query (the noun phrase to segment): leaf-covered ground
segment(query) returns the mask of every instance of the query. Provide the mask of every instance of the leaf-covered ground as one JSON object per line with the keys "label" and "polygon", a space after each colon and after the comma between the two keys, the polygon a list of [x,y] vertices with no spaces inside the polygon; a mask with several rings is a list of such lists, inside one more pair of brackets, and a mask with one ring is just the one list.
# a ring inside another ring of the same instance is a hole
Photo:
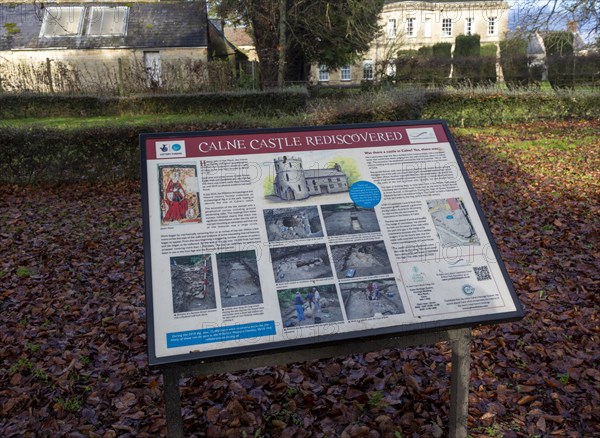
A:
{"label": "leaf-covered ground", "polygon": [[[158,436],[166,433],[161,374],[147,368],[140,193],[139,182],[124,182],[100,185],[76,184],[54,187],[0,186],[0,437],[75,437]],[[455,132],[460,151],[527,315],[520,322],[473,329],[469,430],[472,437],[585,437],[600,436],[600,121],[588,122],[556,122]],[[184,379],[181,388],[185,431],[190,436],[439,437],[447,434],[450,348],[443,343],[420,348],[387,351],[201,378]]]}

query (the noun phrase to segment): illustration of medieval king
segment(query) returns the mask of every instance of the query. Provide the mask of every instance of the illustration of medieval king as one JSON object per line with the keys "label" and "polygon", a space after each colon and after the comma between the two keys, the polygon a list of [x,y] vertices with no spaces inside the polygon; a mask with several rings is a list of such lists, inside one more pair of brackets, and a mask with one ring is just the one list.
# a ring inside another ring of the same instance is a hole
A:
{"label": "illustration of medieval king", "polygon": [[186,194],[180,181],[179,180],[179,172],[173,172],[172,178],[169,181],[165,193],[165,202],[167,206],[167,210],[163,220],[167,221],[178,221],[185,218],[188,208],[188,203],[186,199]]}

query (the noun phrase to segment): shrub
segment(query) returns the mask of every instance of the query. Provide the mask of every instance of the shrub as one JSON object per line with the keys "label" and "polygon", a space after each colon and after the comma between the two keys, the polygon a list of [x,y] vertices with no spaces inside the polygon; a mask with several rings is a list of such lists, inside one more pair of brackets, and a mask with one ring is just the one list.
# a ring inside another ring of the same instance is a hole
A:
{"label": "shrub", "polygon": [[412,50],[398,51],[399,56],[396,61],[396,77],[399,82],[403,82],[438,85],[442,85],[448,82],[451,66],[451,45],[444,43],[436,46],[435,55],[433,46],[423,47],[416,51]]}
{"label": "shrub", "polygon": [[417,55],[419,56],[423,56],[432,57],[433,55],[433,47],[431,46],[422,46],[424,47],[420,47],[417,51]]}
{"label": "shrub", "polygon": [[155,94],[127,97],[72,96],[43,94],[2,94],[2,105],[0,109],[0,118],[7,119],[53,117],[82,117],[155,114],[234,113],[245,112],[267,116],[282,113],[294,113],[305,108],[308,97],[306,90],[294,90],[290,91],[206,93],[162,95]]}
{"label": "shrub", "polygon": [[416,51],[409,50],[405,51],[398,51],[398,57],[395,62],[396,62],[396,79],[401,82],[420,82],[422,79],[417,67],[418,63],[418,60],[416,56]]}
{"label": "shrub", "polygon": [[509,88],[513,88],[528,85],[530,81],[527,50],[528,44],[528,40],[518,37],[513,38],[500,41],[501,64],[505,82]]}
{"label": "shrub", "polygon": [[468,85],[472,86],[480,84],[487,84],[496,82],[495,66],[496,62],[496,46],[492,45],[480,46],[480,36],[476,34],[474,35],[460,35],[456,37],[456,43],[453,60],[454,70],[454,77],[459,85]]}
{"label": "shrub", "polygon": [[573,41],[573,33],[564,31],[566,32],[549,32],[544,37],[544,43],[546,48],[546,52],[548,72],[548,79],[553,88],[569,88],[573,87],[574,66]]}
{"label": "shrub", "polygon": [[450,74],[452,67],[452,43],[437,43],[432,46],[432,57],[429,61],[430,73],[433,83],[438,84],[443,84],[448,83]]}
{"label": "shrub", "polygon": [[393,88],[383,90],[361,93],[360,98],[352,97],[337,100],[325,99],[317,102],[312,109],[312,115],[308,123],[317,125],[338,124],[403,120],[414,120],[420,118],[424,99],[423,91],[419,89],[404,90]]}
{"label": "shrub", "polygon": [[133,127],[129,126],[96,127],[67,130],[33,126],[26,128],[3,127],[0,131],[0,143],[2,150],[2,158],[0,162],[0,183],[26,183],[95,180],[136,179],[140,177],[139,153],[139,134],[146,132],[174,132],[252,128],[252,121],[247,118],[241,117],[225,122],[210,122],[194,124],[167,123]]}
{"label": "shrub", "polygon": [[600,86],[600,53],[591,52],[585,56],[576,56],[574,59],[574,70],[576,73],[575,82],[579,85]]}
{"label": "shrub", "polygon": [[497,53],[498,49],[495,44],[487,44],[481,46],[480,50],[481,62],[480,75],[479,77],[480,81],[486,84],[491,84],[496,82],[496,73]]}
{"label": "shrub", "polygon": [[454,58],[471,57],[476,57],[480,56],[480,35],[475,34],[473,35],[458,35],[455,40],[455,45]]}
{"label": "shrub", "polygon": [[548,119],[562,119],[566,118],[587,119],[600,117],[600,100],[596,94],[588,93],[573,93],[515,92],[501,93],[489,91],[471,92],[467,93],[457,91],[442,93],[427,93],[423,110],[423,119],[446,119],[451,126],[489,126],[502,124],[531,122],[541,118]]}
{"label": "shrub", "polygon": [[[192,58],[181,58],[171,61],[164,60],[161,64],[161,75],[159,83],[155,83],[149,78],[143,61],[134,57],[123,57],[114,62],[109,62],[78,58],[69,62],[51,59],[41,62],[0,62],[0,74],[3,90],[13,92],[83,94],[90,93],[106,95],[123,95],[159,91],[163,93],[196,93],[201,92],[234,90],[255,85],[245,76],[236,71],[236,65],[229,61],[215,60],[208,63]],[[18,28],[5,24],[8,34],[18,33]],[[241,64],[250,71],[250,64]]]}
{"label": "shrub", "polygon": [[452,55],[451,49],[452,47],[452,43],[437,43],[432,46],[432,56],[440,58],[444,58],[451,59]]}

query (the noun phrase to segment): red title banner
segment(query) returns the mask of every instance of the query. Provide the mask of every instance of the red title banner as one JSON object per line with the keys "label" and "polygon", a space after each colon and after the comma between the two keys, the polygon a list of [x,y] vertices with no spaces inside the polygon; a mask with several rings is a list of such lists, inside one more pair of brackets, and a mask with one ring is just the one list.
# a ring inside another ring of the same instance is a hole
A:
{"label": "red title banner", "polygon": [[254,154],[278,152],[290,152],[332,149],[414,145],[430,143],[447,142],[447,138],[442,126],[438,125],[418,125],[411,128],[388,126],[373,128],[354,129],[286,132],[227,135],[212,133],[196,137],[176,136],[154,139],[148,139],[146,145],[146,153],[147,159],[166,159],[170,158],[223,156],[243,154]]}

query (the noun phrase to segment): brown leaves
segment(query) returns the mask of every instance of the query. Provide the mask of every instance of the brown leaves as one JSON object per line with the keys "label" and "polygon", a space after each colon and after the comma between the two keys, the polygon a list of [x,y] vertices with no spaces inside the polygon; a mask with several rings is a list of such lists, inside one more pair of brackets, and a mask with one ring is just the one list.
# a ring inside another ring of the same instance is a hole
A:
{"label": "brown leaves", "polygon": [[[576,430],[584,436],[600,433],[599,429],[586,422],[593,417],[598,424],[600,397],[594,371],[587,375],[587,369],[597,370],[598,359],[597,338],[600,331],[597,294],[590,292],[600,288],[600,260],[594,255],[598,250],[598,239],[591,238],[600,227],[600,180],[597,176],[600,168],[600,151],[597,140],[600,123],[595,122],[537,122],[512,131],[508,128],[497,128],[478,132],[477,139],[463,137],[459,146],[491,227],[527,314],[523,321],[496,328],[483,327],[474,340],[473,363],[480,385],[471,409],[476,416],[474,425],[495,426],[510,418],[530,435],[559,435]],[[487,405],[495,398],[507,408],[506,414],[489,415]],[[589,405],[596,407],[587,412],[579,407]],[[492,343],[502,347],[493,351],[489,347]],[[498,141],[498,131],[502,131],[502,141]]]}
{"label": "brown leaves", "polygon": [[[163,436],[167,433],[161,375],[147,368],[139,185],[130,181],[96,185],[76,183],[59,187],[0,186],[0,382],[0,428],[3,436],[35,436],[41,429],[50,436]],[[591,436],[600,435],[600,317],[598,313],[600,282],[600,148],[588,138],[600,129],[599,121],[581,122],[541,122],[520,127],[496,127],[457,137],[460,151],[527,315],[521,322],[474,328],[468,422],[470,436]],[[346,436],[351,437],[446,436],[449,407],[450,348],[443,343],[433,346],[376,352],[340,358],[184,380],[181,389],[185,434],[201,436]]]}

